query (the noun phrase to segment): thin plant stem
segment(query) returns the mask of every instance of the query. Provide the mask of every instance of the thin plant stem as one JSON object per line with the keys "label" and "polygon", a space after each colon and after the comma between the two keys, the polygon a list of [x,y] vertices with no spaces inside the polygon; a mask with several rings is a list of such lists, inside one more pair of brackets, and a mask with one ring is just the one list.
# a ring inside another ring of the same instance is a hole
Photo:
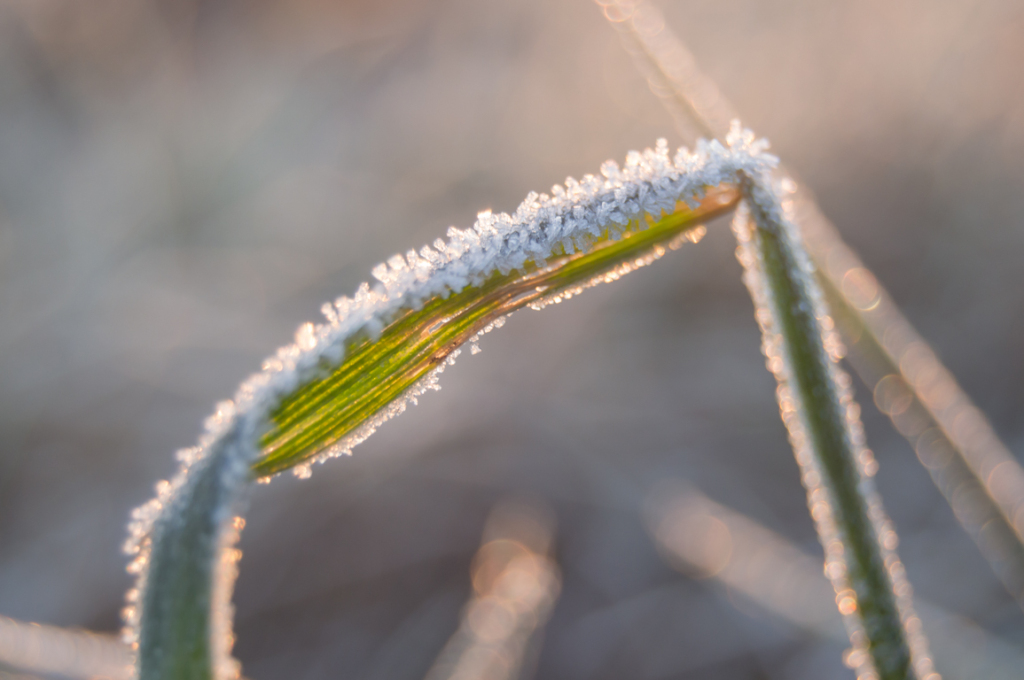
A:
{"label": "thin plant stem", "polygon": [[[986,419],[856,254],[844,243],[834,225],[820,212],[810,192],[780,165],[777,174],[795,186],[794,213],[809,254],[826,286],[836,293],[828,299],[839,314],[854,321],[842,326],[856,335],[845,335],[853,353],[879,348],[874,357],[851,361],[854,369],[874,394],[899,378],[922,409],[924,416],[911,425],[912,412],[883,410],[912,445],[963,526],[1014,599],[1024,609],[1024,470]],[[738,113],[708,76],[700,71],[692,54],[673,32],[656,6],[645,0],[597,0],[619,33],[625,46],[684,136],[698,134],[722,138]],[[952,480],[964,480],[973,492],[953,494]],[[887,368],[880,376],[867,367],[880,359]]]}
{"label": "thin plant stem", "polygon": [[425,675],[425,680],[513,680],[530,677],[535,667],[546,624],[559,597],[561,586],[560,569],[549,553],[552,540],[552,523],[541,507],[506,501],[491,513],[484,534],[484,541],[472,561],[472,595],[464,607],[460,624]]}
{"label": "thin plant stem", "polygon": [[[918,391],[912,388],[890,355],[864,323],[864,316],[856,313],[825,275],[818,276],[839,330],[849,350],[845,358],[871,390],[876,406],[889,417],[896,428],[912,445],[919,460],[949,504],[961,525],[974,541],[1008,592],[1021,602],[1024,595],[1024,546],[1013,527],[1002,513],[963,455],[958,455],[959,447],[929,407],[920,400]],[[998,470],[1012,480],[1012,463]],[[861,282],[867,277],[866,270],[852,270]],[[996,450],[995,446],[989,444],[988,450]]]}
{"label": "thin plant stem", "polygon": [[245,428],[238,422],[210,444],[210,454],[194,463],[194,469],[153,527],[145,582],[136,590],[141,606],[137,647],[138,680],[207,680],[238,677],[239,666],[231,657],[231,596],[238,553],[233,549],[242,523],[238,515],[241,491],[252,476],[245,462],[250,456],[247,452]]}
{"label": "thin plant stem", "polygon": [[[809,262],[795,227],[786,220],[779,197],[765,178],[743,180],[745,204],[733,223],[740,244],[738,254],[755,306],[768,366],[778,380],[778,400],[808,495],[808,503],[825,550],[826,570],[837,593],[837,603],[846,620],[854,652],[849,656],[860,677],[893,680],[926,677],[934,672],[926,643],[919,632],[912,641],[904,622],[914,617],[910,601],[910,589],[895,551],[895,537],[870,478],[875,463],[864,446],[858,408],[852,400],[846,376],[837,368],[830,319],[826,312]],[[911,659],[912,642],[918,653]]]}
{"label": "thin plant stem", "polygon": [[[132,680],[132,662],[130,649],[114,636],[107,634],[20,621],[0,615],[0,678],[7,678],[2,671],[10,669],[44,674],[48,677],[57,676],[70,680],[75,679],[105,678],[109,680]],[[10,674],[12,678],[35,677]]]}

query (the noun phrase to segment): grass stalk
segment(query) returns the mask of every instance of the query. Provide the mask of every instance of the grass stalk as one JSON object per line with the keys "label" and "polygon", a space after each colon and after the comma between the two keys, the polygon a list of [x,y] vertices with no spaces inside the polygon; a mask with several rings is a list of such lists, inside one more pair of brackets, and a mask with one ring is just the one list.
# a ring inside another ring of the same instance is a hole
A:
{"label": "grass stalk", "polygon": [[135,642],[139,680],[208,680],[237,677],[240,669],[230,655],[232,614],[230,600],[238,554],[233,548],[242,524],[238,516],[241,493],[251,476],[244,461],[251,458],[244,426],[239,420],[209,444],[210,454],[194,462],[180,489],[170,500],[151,530],[151,549],[144,553],[148,568],[137,592],[141,599],[137,612],[138,638]]}
{"label": "grass stalk", "polygon": [[[944,496],[950,501],[958,521],[977,544],[990,566],[1019,605],[1024,608],[1024,470],[986,419],[856,254],[844,243],[834,225],[822,214],[809,192],[781,166],[777,173],[795,186],[794,212],[809,254],[827,288],[837,292],[829,301],[840,315],[853,321],[842,326],[856,335],[845,335],[854,354],[863,351],[873,354],[850,362],[873,393],[888,375],[901,380],[923,412],[920,422],[931,422],[926,428],[906,427],[911,414],[886,410],[895,427],[908,439]],[[666,24],[661,12],[647,0],[599,0],[606,15],[618,30],[623,43],[684,136],[723,137],[737,113],[712,80],[699,70],[692,54]],[[951,480],[959,480],[977,493],[960,494],[961,502],[953,501]],[[881,361],[888,369],[878,377],[870,367]],[[936,469],[932,462],[940,458],[947,469]]]}
{"label": "grass stalk", "polygon": [[[779,382],[778,399],[808,494],[809,506],[826,553],[826,573],[831,577],[855,650],[851,657],[860,677],[897,680],[927,676],[932,670],[923,638],[914,641],[921,652],[912,665],[910,640],[903,621],[912,617],[908,585],[902,577],[902,567],[893,549],[895,538],[870,480],[872,461],[862,443],[858,410],[829,351],[831,327],[810,264],[794,226],[786,221],[778,196],[765,178],[744,179],[745,209],[736,215],[735,228],[740,244],[738,253],[755,306],[768,366]],[[896,591],[904,595],[898,605]]]}

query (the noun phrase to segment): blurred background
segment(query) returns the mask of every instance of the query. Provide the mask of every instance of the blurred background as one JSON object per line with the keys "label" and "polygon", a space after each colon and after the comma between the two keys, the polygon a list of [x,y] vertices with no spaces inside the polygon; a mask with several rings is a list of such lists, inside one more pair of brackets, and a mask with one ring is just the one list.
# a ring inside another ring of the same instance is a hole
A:
{"label": "blurred background", "polygon": [[[472,223],[479,209],[512,211],[524,196],[667,136],[673,146],[684,144],[596,5],[588,0],[5,0],[0,3],[0,615],[113,633],[129,580],[120,548],[129,511],[175,470],[174,450],[193,444],[204,417],[326,301],[351,291],[386,257]],[[745,594],[720,565],[676,571],[648,528],[651,490],[678,479],[818,560],[820,552],[779,415],[727,223],[716,223],[705,238],[622,280],[541,312],[521,312],[443,375],[443,390],[385,427],[347,459],[332,461],[303,482],[288,475],[252,493],[237,591],[236,652],[250,678],[423,678],[458,627],[472,590],[470,567],[492,508],[510,498],[542,511],[553,531],[549,552],[562,583],[524,674],[538,678],[851,678],[838,640]],[[1024,11],[1015,0],[871,0],[844,4],[799,0],[664,1],[656,4],[751,126],[816,193],[823,208],[988,416],[1016,456],[1024,455]],[[877,485],[902,537],[900,551],[918,596],[977,623],[993,639],[1024,646],[1024,615],[997,581],[908,446],[857,384],[869,438],[880,464]],[[734,540],[725,559],[739,558],[748,541]]]}

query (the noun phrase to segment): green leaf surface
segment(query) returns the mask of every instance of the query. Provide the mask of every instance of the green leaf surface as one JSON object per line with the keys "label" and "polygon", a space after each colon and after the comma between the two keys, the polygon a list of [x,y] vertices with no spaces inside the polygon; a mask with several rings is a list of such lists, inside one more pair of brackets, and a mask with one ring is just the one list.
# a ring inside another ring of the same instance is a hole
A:
{"label": "green leaf surface", "polygon": [[867,500],[859,488],[861,479],[851,441],[847,433],[847,417],[829,370],[832,362],[822,342],[822,330],[814,312],[813,278],[798,275],[801,269],[793,243],[785,236],[783,227],[751,200],[751,214],[757,227],[757,242],[767,283],[771,290],[775,316],[791,369],[792,387],[797,393],[810,447],[819,465],[833,502],[832,512],[843,542],[848,581],[856,591],[857,613],[868,639],[868,648],[880,680],[905,680],[915,677],[908,645],[890,580],[870,516]]}
{"label": "green leaf surface", "polygon": [[740,197],[737,188],[725,185],[708,191],[700,205],[692,209],[680,201],[675,212],[644,224],[632,222],[620,239],[600,238],[587,251],[569,256],[554,256],[546,262],[504,275],[497,272],[481,286],[467,288],[447,297],[435,296],[418,309],[407,309],[385,327],[377,339],[359,335],[348,342],[341,365],[323,367],[323,375],[298,388],[271,412],[271,427],[260,440],[261,455],[252,467],[258,476],[273,475],[302,463],[331,447],[402,395],[448,358],[452,351],[499,318],[525,306],[558,296],[614,272],[642,264],[647,258],[660,256],[669,244],[707,221],[734,209]]}
{"label": "green leaf surface", "polygon": [[210,680],[214,677],[217,637],[213,634],[214,616],[214,590],[217,584],[216,571],[224,558],[221,545],[225,523],[231,520],[238,479],[248,474],[237,470],[239,438],[237,426],[228,431],[215,442],[209,455],[197,463],[181,493],[174,498],[173,505],[154,526],[152,551],[149,557],[150,566],[144,595],[138,652],[139,680]]}

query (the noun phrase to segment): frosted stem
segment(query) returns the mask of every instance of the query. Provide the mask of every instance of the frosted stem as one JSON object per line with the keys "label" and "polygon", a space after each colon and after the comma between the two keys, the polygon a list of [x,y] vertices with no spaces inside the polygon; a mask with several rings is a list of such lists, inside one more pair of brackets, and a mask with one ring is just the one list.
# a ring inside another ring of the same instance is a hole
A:
{"label": "frosted stem", "polygon": [[247,463],[252,457],[251,437],[239,421],[235,421],[207,447],[207,453],[191,465],[180,487],[162,510],[151,531],[151,543],[141,558],[150,565],[143,584],[139,628],[137,669],[140,680],[207,680],[238,677],[239,667],[229,654],[232,645],[230,600],[239,554],[234,548],[242,524],[237,515],[241,491],[252,476]]}
{"label": "frosted stem", "polygon": [[[736,216],[734,226],[739,242],[738,256],[745,269],[744,278],[754,300],[768,366],[778,380],[778,399],[808,494],[808,501],[826,556],[825,569],[834,586],[840,611],[844,614],[853,647],[847,658],[862,679],[897,680],[930,676],[932,665],[910,604],[910,589],[895,551],[896,538],[870,480],[876,464],[864,445],[858,407],[849,392],[849,377],[835,365],[838,346],[809,262],[795,227],[785,217],[781,202],[766,175],[753,179],[746,175],[741,183],[746,203]],[[911,646],[916,647],[915,664],[911,664]]]}
{"label": "frosted stem", "polygon": [[135,652],[140,680],[223,680],[239,676],[238,664],[231,657],[231,596],[240,552],[234,548],[241,527],[240,499],[249,481],[291,469],[308,477],[309,462],[348,452],[425,390],[435,387],[437,376],[467,342],[475,348],[479,335],[501,325],[506,315],[520,308],[560,302],[597,283],[609,282],[654,261],[688,241],[697,243],[705,231],[702,222],[734,209],[740,198],[735,182],[742,172],[765,174],[778,163],[766,144],[738,127],[726,146],[718,142],[699,142],[695,154],[681,148],[671,159],[664,139],[652,150],[630,153],[623,168],[610,161],[601,166],[601,177],[590,175],[552,188],[552,195],[530,193],[514,215],[481,213],[472,230],[449,229],[448,240],[394,257],[372,270],[378,285],[362,284],[354,296],[324,306],[326,323],[301,325],[293,344],[282,348],[211,417],[197,447],[179,453],[182,466],[173,480],[157,483],[157,497],[134,511],[125,550],[134,557],[128,571],[138,576],[137,585],[127,595],[125,638]]}
{"label": "frosted stem", "polygon": [[[798,185],[795,213],[808,250],[827,287],[833,291],[836,311],[850,321],[846,325],[853,368],[877,396],[881,390],[890,408],[880,405],[912,446],[965,529],[1017,603],[1024,608],[1024,468],[932,350],[904,316],[884,288],[843,240],[834,225],[821,213],[808,189]],[[658,7],[645,0],[597,0],[620,34],[627,48],[686,139],[694,129],[706,137],[723,136],[737,113],[711,79],[700,71],[692,54],[666,23]],[[791,179],[782,165],[778,175]],[[903,393],[912,398],[913,404],[907,405]]]}

